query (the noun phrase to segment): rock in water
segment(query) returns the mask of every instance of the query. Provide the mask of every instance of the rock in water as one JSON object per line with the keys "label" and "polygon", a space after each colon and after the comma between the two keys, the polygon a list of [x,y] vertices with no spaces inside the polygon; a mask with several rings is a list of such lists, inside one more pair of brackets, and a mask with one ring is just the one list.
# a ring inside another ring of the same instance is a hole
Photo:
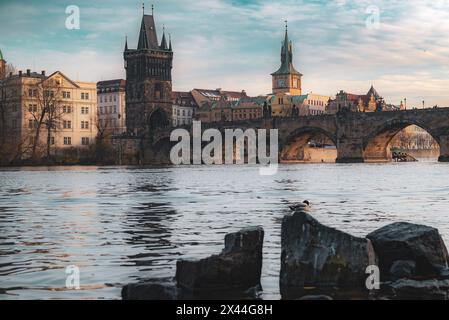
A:
{"label": "rock in water", "polygon": [[389,271],[390,279],[395,280],[405,278],[412,278],[415,276],[416,272],[416,264],[414,261],[406,260],[396,260],[392,265]]}
{"label": "rock in water", "polygon": [[430,280],[420,281],[409,279],[401,279],[395,282],[386,284],[382,286],[383,290],[391,292],[389,298],[398,299],[428,300],[447,300],[449,296],[449,280],[438,280],[432,279]]}
{"label": "rock in water", "polygon": [[399,260],[407,260],[415,262],[416,266],[415,275],[422,278],[427,278],[438,277],[443,269],[447,267],[448,253],[445,245],[437,229],[431,227],[402,222],[399,222],[388,225],[373,232],[367,236],[372,242],[379,259],[379,265],[381,273],[381,279],[383,280],[391,278],[390,270],[395,262]]}
{"label": "rock in water", "polygon": [[241,229],[240,231],[226,235],[225,240],[225,247],[222,253],[203,259],[194,261],[182,260],[177,261],[176,279],[179,287],[199,295],[212,293],[217,294],[221,292],[244,292],[260,286],[260,282],[262,263],[262,253],[264,233],[263,229],[259,227]]}
{"label": "rock in water", "polygon": [[300,300],[333,300],[333,298],[329,296],[325,295],[307,295],[297,299]]}
{"label": "rock in water", "polygon": [[365,289],[365,282],[368,275],[364,272],[369,265],[377,265],[377,259],[370,241],[363,238],[358,238],[321,224],[307,213],[303,212],[296,212],[292,215],[285,216],[282,223],[280,289],[283,298],[294,298],[303,295],[304,287],[318,287],[322,288],[331,287],[356,288]]}
{"label": "rock in water", "polygon": [[122,299],[125,300],[178,300],[179,291],[174,282],[165,280],[148,280],[148,281],[132,284],[125,285],[122,289]]}

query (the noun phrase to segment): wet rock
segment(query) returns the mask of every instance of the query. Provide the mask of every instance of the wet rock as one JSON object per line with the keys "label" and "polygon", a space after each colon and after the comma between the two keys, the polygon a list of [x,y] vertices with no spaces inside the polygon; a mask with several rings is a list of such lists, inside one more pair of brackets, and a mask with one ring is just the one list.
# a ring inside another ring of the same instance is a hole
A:
{"label": "wet rock", "polygon": [[176,278],[178,286],[191,292],[196,295],[202,295],[212,293],[219,294],[227,292],[226,296],[235,296],[241,293],[245,296],[245,293],[254,292],[254,288],[260,289],[260,280],[262,264],[262,252],[264,233],[263,229],[259,227],[241,229],[239,232],[229,234],[225,236],[225,247],[222,253],[203,259],[193,261],[185,260],[179,260],[177,263]]}
{"label": "wet rock", "polygon": [[293,298],[301,296],[305,287],[318,287],[365,288],[365,283],[367,276],[365,272],[368,265],[377,265],[377,259],[369,239],[355,237],[341,231],[323,225],[307,213],[302,211],[284,217],[282,225],[280,286],[282,298]]}
{"label": "wet rock", "polygon": [[325,295],[307,295],[300,298],[298,299],[301,300],[333,300],[333,298],[329,296]]}
{"label": "wet rock", "polygon": [[379,265],[382,279],[389,279],[391,276],[389,272],[395,262],[399,260],[407,260],[415,262],[416,266],[415,275],[422,278],[429,278],[438,277],[443,269],[447,268],[448,253],[445,245],[437,229],[427,226],[401,222],[388,225],[373,232],[367,236],[372,242],[379,259]]}
{"label": "wet rock", "polygon": [[436,280],[434,279],[421,281],[410,279],[400,279],[400,280],[384,285],[383,289],[391,292],[391,298],[396,299],[408,299],[431,300],[447,300],[449,296],[449,280]]}
{"label": "wet rock", "polygon": [[416,272],[416,264],[414,261],[406,260],[396,260],[392,265],[389,271],[389,276],[390,274],[391,279],[396,280],[403,278],[412,278],[415,276]]}
{"label": "wet rock", "polygon": [[148,280],[148,281],[132,284],[125,285],[122,289],[122,299],[125,300],[174,300],[178,299],[180,293],[176,285],[173,281],[163,280]]}

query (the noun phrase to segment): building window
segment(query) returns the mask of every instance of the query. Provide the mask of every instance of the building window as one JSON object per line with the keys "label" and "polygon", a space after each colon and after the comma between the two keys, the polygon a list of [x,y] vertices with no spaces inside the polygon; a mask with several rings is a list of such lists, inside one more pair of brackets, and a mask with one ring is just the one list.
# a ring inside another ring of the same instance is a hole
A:
{"label": "building window", "polygon": [[37,128],[38,124],[37,120],[35,120],[29,119],[29,123],[28,125],[29,129]]}
{"label": "building window", "polygon": [[63,98],[64,99],[70,99],[71,95],[69,91],[64,91],[62,92]]}
{"label": "building window", "polygon": [[33,104],[30,104],[28,110],[30,113],[37,112],[37,105]]}
{"label": "building window", "polygon": [[89,127],[89,122],[87,121],[81,121],[81,129],[88,129]]}
{"label": "building window", "polygon": [[160,83],[157,83],[156,85],[155,83],[154,96],[156,99],[161,99],[163,98],[162,91],[162,87]]}
{"label": "building window", "polygon": [[71,145],[71,137],[64,137],[64,145]]}
{"label": "building window", "polygon": [[100,107],[100,114],[103,114],[103,107]]}
{"label": "building window", "polygon": [[89,107],[81,107],[81,114],[88,114],[89,112]]}
{"label": "building window", "polygon": [[87,137],[82,137],[81,141],[82,145],[89,145],[89,138]]}
{"label": "building window", "polygon": [[55,144],[55,137],[50,137],[50,144],[53,145]]}
{"label": "building window", "polygon": [[13,129],[17,129],[18,125],[17,119],[13,119],[12,122],[12,127]]}
{"label": "building window", "polygon": [[89,93],[81,93],[81,99],[84,100],[89,100]]}
{"label": "building window", "polygon": [[71,113],[72,111],[72,107],[70,106],[63,106],[63,113]]}
{"label": "building window", "polygon": [[28,92],[29,97],[37,97],[37,89],[29,89]]}
{"label": "building window", "polygon": [[63,128],[66,129],[71,129],[72,125],[71,127],[71,121],[65,120],[63,122]]}

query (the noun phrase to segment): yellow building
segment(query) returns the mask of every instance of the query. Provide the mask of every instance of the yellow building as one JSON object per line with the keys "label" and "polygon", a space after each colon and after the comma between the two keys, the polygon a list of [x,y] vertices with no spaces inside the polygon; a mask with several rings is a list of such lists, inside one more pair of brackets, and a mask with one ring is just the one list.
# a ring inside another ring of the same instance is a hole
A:
{"label": "yellow building", "polygon": [[44,71],[37,73],[27,70],[26,74],[21,71],[16,75],[7,77],[0,85],[0,105],[5,112],[5,116],[1,124],[3,133],[8,137],[8,157],[16,160],[29,158],[31,154],[40,158],[57,154],[61,151],[76,148],[86,149],[95,142],[97,131],[96,115],[97,111],[97,100],[96,83],[74,81],[58,71],[47,77]]}
{"label": "yellow building", "polygon": [[270,103],[273,117],[282,117],[303,116],[312,116],[324,114],[327,106],[329,102],[330,98],[329,96],[320,95],[316,94],[296,95],[292,95],[283,93],[279,93],[271,96]]}

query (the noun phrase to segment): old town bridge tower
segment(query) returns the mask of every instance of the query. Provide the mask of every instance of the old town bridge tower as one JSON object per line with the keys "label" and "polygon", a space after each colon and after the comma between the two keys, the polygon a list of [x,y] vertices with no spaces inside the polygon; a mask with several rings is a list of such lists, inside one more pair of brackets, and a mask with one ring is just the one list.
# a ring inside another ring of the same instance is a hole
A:
{"label": "old town bridge tower", "polygon": [[144,12],[141,25],[137,49],[129,49],[128,44],[126,39],[124,55],[126,74],[126,125],[129,133],[138,135],[142,135],[160,127],[165,127],[170,125],[172,103],[171,99],[172,91],[172,77],[171,72],[172,68],[173,54],[172,47],[170,38],[168,45],[164,27],[161,43],[159,44],[155,27],[154,14],[148,15]]}

